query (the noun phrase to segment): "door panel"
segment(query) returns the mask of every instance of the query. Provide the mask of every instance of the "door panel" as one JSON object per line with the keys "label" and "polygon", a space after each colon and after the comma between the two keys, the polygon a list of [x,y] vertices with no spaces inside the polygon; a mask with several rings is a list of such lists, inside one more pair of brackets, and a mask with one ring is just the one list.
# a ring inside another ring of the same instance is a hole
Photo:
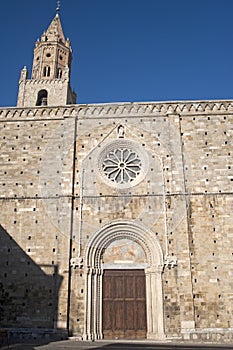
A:
{"label": "door panel", "polygon": [[135,278],[132,276],[127,276],[127,278],[125,278],[125,298],[134,298],[135,296]]}
{"label": "door panel", "polygon": [[106,300],[105,303],[105,321],[106,329],[112,329],[113,325],[112,324],[112,318],[111,316],[113,311],[112,310],[112,302]]}
{"label": "door panel", "polygon": [[145,305],[144,301],[138,301],[136,306],[137,310],[137,329],[141,330],[145,330],[144,329],[146,322],[146,320]]}
{"label": "door panel", "polygon": [[[114,311],[114,315],[115,313],[113,320],[115,320],[115,329],[117,330],[121,330],[123,325],[122,324],[122,323],[124,319],[124,305],[123,301],[116,301],[114,307],[115,305]],[[113,324],[114,326],[114,321]]]}
{"label": "door panel", "polygon": [[124,296],[124,280],[123,276],[115,276],[115,278],[112,278],[112,280],[114,287],[112,295],[114,296],[112,297],[116,299],[121,298],[121,300]]}
{"label": "door panel", "polygon": [[141,339],[146,337],[146,299],[145,276],[144,270],[105,270],[103,278],[103,330],[104,338],[117,339]]}
{"label": "door panel", "polygon": [[140,298],[144,299],[146,294],[145,287],[145,276],[135,276],[135,283],[136,285],[135,290],[136,294],[136,298]]}
{"label": "door panel", "polygon": [[105,295],[105,299],[110,299],[111,301],[112,297],[112,290],[111,277],[107,276],[106,275],[106,280],[104,293]]}
{"label": "door panel", "polygon": [[134,301],[125,301],[125,329],[128,330],[134,330],[135,328],[135,314]]}

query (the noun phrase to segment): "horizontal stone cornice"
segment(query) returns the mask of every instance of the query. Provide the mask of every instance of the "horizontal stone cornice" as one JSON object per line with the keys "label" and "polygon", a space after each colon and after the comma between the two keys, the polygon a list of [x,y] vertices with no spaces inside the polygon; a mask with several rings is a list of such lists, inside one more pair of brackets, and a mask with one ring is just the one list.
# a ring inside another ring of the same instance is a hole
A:
{"label": "horizontal stone cornice", "polygon": [[[65,78],[59,78],[61,79],[56,78],[54,79],[27,79],[26,82],[27,85],[40,85],[42,84],[46,86],[51,85],[57,84],[61,84],[69,82],[69,79]],[[23,80],[19,81],[25,83],[25,81]]]}
{"label": "horizontal stone cornice", "polygon": [[[33,107],[23,108],[12,107],[8,108],[4,108],[0,109],[0,121],[12,119],[18,120],[33,119],[63,119],[65,115],[66,113],[67,115],[67,107],[37,107],[31,108]],[[72,117],[74,109],[70,109],[70,106],[68,108],[70,113]],[[76,114],[76,108],[75,110],[75,116]]]}
{"label": "horizontal stone cornice", "polygon": [[177,114],[183,116],[194,115],[218,114],[233,113],[233,100],[221,100],[217,101],[211,100],[213,101],[195,101],[161,102],[136,102],[97,104],[86,104],[50,107],[30,107],[26,108],[8,107],[0,109],[0,120],[11,119],[49,119],[71,117],[77,116],[81,119],[89,118],[134,117],[138,117],[163,116],[171,114]]}

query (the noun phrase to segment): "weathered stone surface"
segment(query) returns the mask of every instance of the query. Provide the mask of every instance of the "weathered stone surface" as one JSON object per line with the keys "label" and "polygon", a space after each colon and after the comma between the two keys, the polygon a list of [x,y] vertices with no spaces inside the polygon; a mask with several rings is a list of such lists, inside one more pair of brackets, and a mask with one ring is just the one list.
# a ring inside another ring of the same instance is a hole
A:
{"label": "weathered stone surface", "polygon": [[[70,331],[81,336],[84,332],[86,287],[85,282],[85,259],[86,244],[96,232],[112,222],[125,220],[138,223],[153,232],[161,247],[164,258],[175,256],[175,263],[166,265],[162,274],[165,333],[168,337],[185,336],[195,334],[199,338],[209,330],[209,337],[219,331],[231,333],[232,325],[232,229],[233,225],[232,210],[232,151],[230,141],[232,134],[232,115],[226,111],[209,111],[207,115],[194,112],[166,114],[160,104],[143,104],[139,116],[135,111],[139,111],[141,103],[132,105],[73,106],[62,108],[1,109],[0,113],[1,141],[0,195],[1,211],[1,279],[6,293],[5,318],[3,311],[2,325],[11,327],[34,326],[52,328],[54,324],[65,328],[68,309],[70,321]],[[117,129],[120,124],[124,129],[124,140],[141,149],[140,155],[145,157],[146,171],[135,186],[122,189],[117,186],[109,186],[100,168],[101,153],[110,145],[121,142]],[[69,269],[70,258],[79,259],[74,270]],[[174,103],[169,105],[174,110],[181,109],[182,104]],[[222,106],[231,106],[231,102],[222,102]],[[156,109],[156,115],[146,113]]]}

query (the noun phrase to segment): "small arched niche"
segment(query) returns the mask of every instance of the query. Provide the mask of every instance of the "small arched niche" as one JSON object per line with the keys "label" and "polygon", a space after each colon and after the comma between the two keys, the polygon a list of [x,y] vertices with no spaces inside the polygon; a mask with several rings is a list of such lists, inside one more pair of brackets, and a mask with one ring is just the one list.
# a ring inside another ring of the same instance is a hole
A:
{"label": "small arched niche", "polygon": [[36,106],[46,106],[48,101],[48,94],[47,90],[43,89],[38,92]]}

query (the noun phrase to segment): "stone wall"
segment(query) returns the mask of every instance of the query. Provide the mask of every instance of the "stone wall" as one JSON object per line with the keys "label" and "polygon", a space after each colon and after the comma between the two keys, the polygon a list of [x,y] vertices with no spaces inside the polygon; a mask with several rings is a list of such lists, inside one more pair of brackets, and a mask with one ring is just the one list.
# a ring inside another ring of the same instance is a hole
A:
{"label": "stone wall", "polygon": [[[84,257],[87,243],[93,235],[106,225],[123,220],[135,222],[153,232],[162,249],[164,260],[162,268],[164,319],[165,335],[170,338],[216,340],[231,339],[233,326],[232,311],[232,255],[233,219],[231,211],[233,202],[232,189],[233,182],[231,141],[233,130],[233,101],[202,101],[198,102],[160,103],[135,103],[96,105],[78,105],[66,107],[21,109],[17,108],[4,109],[0,111],[1,144],[0,193],[1,217],[1,278],[4,298],[8,299],[7,310],[11,310],[11,319],[1,321],[3,326],[13,327],[26,325],[50,328],[66,328],[68,311],[70,331],[82,337],[85,326],[85,307],[86,293]],[[101,165],[109,147],[122,144],[138,151],[143,161],[143,171],[135,186],[122,187],[111,185]],[[69,260],[76,268],[70,269]],[[31,293],[29,299],[27,289]]]}
{"label": "stone wall", "polygon": [[30,110],[28,119],[1,120],[1,167],[0,171],[1,187],[1,198],[0,202],[1,210],[1,243],[0,247],[1,271],[1,280],[3,284],[3,292],[7,297],[8,302],[4,307],[4,316],[1,325],[5,327],[37,327],[41,328],[66,327],[67,319],[67,307],[69,260],[70,202],[70,194],[72,171],[70,164],[66,172],[62,174],[63,164],[62,159],[66,142],[69,142],[62,119],[56,118],[52,120],[46,114],[46,118],[30,118]]}

